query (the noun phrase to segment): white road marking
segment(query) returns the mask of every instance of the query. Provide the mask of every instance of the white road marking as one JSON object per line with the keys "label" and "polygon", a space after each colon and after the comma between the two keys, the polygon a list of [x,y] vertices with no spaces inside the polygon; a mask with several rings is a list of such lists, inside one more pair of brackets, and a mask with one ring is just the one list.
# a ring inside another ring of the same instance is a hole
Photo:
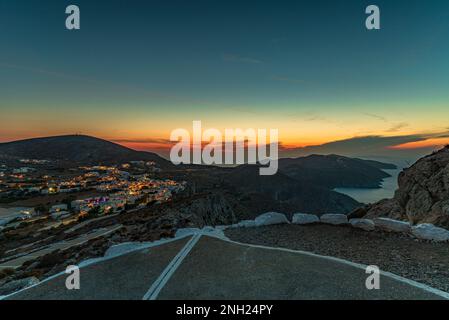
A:
{"label": "white road marking", "polygon": [[192,235],[192,237],[179,253],[178,253],[155,281],[147,292],[141,300],[156,300],[160,292],[174,273],[178,268],[201,237],[201,233]]}

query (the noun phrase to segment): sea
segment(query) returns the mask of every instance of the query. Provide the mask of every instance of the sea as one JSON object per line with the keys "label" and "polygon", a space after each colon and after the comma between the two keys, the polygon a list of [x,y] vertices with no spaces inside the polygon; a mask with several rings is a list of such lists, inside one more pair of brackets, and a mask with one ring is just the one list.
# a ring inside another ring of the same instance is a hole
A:
{"label": "sea", "polygon": [[376,189],[368,188],[337,188],[333,191],[348,195],[359,202],[367,204],[376,202],[383,199],[389,199],[393,197],[395,192],[398,187],[398,183],[397,179],[399,174],[403,169],[396,169],[392,170],[383,170],[392,176],[383,180],[381,188],[374,188]]}

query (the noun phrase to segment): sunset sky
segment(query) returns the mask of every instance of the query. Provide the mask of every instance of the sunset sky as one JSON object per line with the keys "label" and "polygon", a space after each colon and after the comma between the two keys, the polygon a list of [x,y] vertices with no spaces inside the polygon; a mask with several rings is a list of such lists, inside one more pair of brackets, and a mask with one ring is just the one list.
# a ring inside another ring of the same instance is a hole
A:
{"label": "sunset sky", "polygon": [[[0,8],[0,142],[40,136],[81,133],[111,140],[139,149],[154,150],[166,147],[171,131],[177,128],[191,129],[193,120],[202,120],[204,127],[227,128],[278,128],[283,147],[295,148],[341,141],[361,141],[366,144],[387,150],[435,147],[449,142],[449,0],[379,1],[244,1],[240,0],[124,1],[112,0],[94,3],[82,0],[26,1],[1,1]],[[81,31],[65,30],[65,6],[76,3],[81,9]],[[365,27],[365,7],[376,3],[381,9],[381,31],[368,31]]]}

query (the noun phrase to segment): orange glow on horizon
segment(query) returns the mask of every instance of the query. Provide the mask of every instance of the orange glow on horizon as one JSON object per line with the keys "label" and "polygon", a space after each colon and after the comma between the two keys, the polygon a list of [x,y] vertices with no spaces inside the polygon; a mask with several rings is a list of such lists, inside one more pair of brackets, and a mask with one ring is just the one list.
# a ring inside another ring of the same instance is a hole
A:
{"label": "orange glow on horizon", "polygon": [[445,138],[434,138],[420,141],[412,142],[407,143],[399,145],[389,147],[389,149],[398,150],[408,150],[413,149],[428,148],[432,148],[438,149],[444,147],[445,145],[449,145],[449,137]]}

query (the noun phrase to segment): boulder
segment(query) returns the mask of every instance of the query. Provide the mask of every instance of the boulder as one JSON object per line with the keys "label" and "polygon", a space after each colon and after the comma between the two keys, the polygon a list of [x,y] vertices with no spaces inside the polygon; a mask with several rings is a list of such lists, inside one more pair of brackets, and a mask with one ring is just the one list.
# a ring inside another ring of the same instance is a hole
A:
{"label": "boulder", "polygon": [[424,223],[426,224],[420,224],[416,226],[412,227],[412,234],[417,238],[426,240],[439,241],[437,242],[444,241],[449,241],[449,231],[445,229],[437,227],[432,224]]}
{"label": "boulder", "polygon": [[122,243],[115,245],[112,246],[107,249],[104,255],[104,257],[110,257],[119,256],[129,252],[132,252],[147,247],[147,243],[137,242],[124,242],[126,243]]}
{"label": "boulder", "polygon": [[375,229],[375,225],[373,221],[369,219],[361,219],[355,218],[357,219],[350,219],[349,223],[354,227],[357,228],[367,231],[372,231]]}
{"label": "boulder", "polygon": [[386,231],[397,232],[403,232],[405,233],[410,232],[411,226],[409,222],[407,222],[386,218],[375,218],[374,221],[375,226]]}
{"label": "boulder", "polygon": [[239,227],[246,228],[254,227],[256,226],[256,222],[253,220],[242,220],[244,221],[240,221],[238,224]]}
{"label": "boulder", "polygon": [[258,226],[271,225],[280,224],[284,224],[289,223],[289,222],[285,215],[281,213],[273,212],[269,212],[263,214],[259,216],[255,219],[255,225]]}
{"label": "boulder", "polygon": [[178,229],[175,234],[175,238],[181,237],[193,234],[197,234],[200,233],[200,229],[198,228],[180,228],[182,229]]}
{"label": "boulder", "polygon": [[28,277],[30,278],[26,278],[9,282],[8,282],[1,287],[0,288],[0,295],[8,295],[15,292],[25,288],[29,287],[38,283],[39,283],[39,279],[35,277]]}
{"label": "boulder", "polygon": [[347,215],[348,219],[356,219],[363,218],[368,212],[371,207],[372,206],[368,205],[366,206],[357,208],[351,212]]}
{"label": "boulder", "polygon": [[325,214],[320,217],[320,221],[323,223],[335,225],[339,225],[348,224],[348,219],[346,215],[342,214]]}
{"label": "boulder", "polygon": [[201,232],[210,233],[215,231],[215,228],[212,226],[204,226],[201,230]]}
{"label": "boulder", "polygon": [[297,213],[293,215],[292,222],[294,224],[304,225],[308,224],[319,223],[320,221],[319,217],[315,215],[311,214],[310,214]]}

